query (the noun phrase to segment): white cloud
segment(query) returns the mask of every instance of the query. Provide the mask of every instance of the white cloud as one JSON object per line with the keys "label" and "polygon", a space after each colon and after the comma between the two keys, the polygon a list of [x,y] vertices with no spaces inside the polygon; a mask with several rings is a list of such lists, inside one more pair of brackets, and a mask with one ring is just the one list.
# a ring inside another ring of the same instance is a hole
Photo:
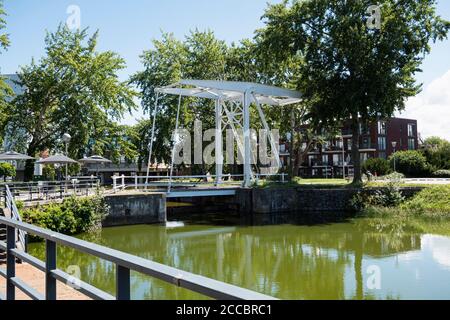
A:
{"label": "white cloud", "polygon": [[409,99],[406,104],[406,110],[397,116],[406,118],[417,119],[418,121],[419,131],[424,139],[431,136],[438,136],[450,140],[450,69],[444,75],[436,79],[423,90],[424,91],[415,97]]}

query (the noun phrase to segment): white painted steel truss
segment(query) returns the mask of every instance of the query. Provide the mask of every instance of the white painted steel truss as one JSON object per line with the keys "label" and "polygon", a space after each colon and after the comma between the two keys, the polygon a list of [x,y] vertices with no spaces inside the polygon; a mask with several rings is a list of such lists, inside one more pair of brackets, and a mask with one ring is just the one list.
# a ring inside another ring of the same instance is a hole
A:
{"label": "white painted steel truss", "polygon": [[[261,105],[278,106],[292,105],[301,101],[301,92],[253,83],[241,82],[198,80],[183,80],[175,84],[165,87],[156,89],[157,97],[153,117],[153,124],[150,147],[148,168],[150,168],[155,134],[156,118],[159,108],[159,95],[174,95],[179,96],[176,129],[178,129],[181,103],[182,97],[192,97],[215,100],[216,137],[220,137],[227,128],[231,128],[240,153],[243,159],[244,171],[244,187],[249,187],[255,176],[252,170],[252,163],[257,164],[256,155],[251,152],[250,108],[252,104],[256,105],[259,117],[264,129],[271,132]],[[221,183],[224,163],[223,148],[223,139],[216,139],[216,184]],[[277,146],[278,142],[269,134],[270,144],[273,156],[276,160],[276,165],[281,168],[281,163]],[[173,150],[170,174],[170,181],[172,181],[174,156],[176,156]],[[169,193],[171,187],[169,183]]]}

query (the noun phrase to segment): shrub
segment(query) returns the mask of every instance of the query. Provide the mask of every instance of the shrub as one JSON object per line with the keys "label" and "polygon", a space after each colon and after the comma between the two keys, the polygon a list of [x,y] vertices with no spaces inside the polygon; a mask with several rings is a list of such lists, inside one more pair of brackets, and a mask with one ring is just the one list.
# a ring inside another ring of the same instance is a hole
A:
{"label": "shrub", "polygon": [[395,162],[396,171],[404,174],[409,177],[420,177],[425,176],[429,174],[429,167],[426,158],[418,151],[400,151],[391,156],[389,159],[392,167],[394,167],[394,160]]}
{"label": "shrub", "polygon": [[419,193],[412,199],[406,202],[402,207],[403,209],[408,210],[417,215],[423,216],[434,217],[440,217],[445,216],[450,217],[450,186],[435,186],[433,187],[427,188]]}
{"label": "shrub", "polygon": [[68,235],[73,235],[87,232],[91,232],[101,227],[101,221],[105,218],[108,213],[109,209],[102,197],[98,196],[87,198],[71,198],[67,199],[61,204],[53,204],[27,209],[21,212],[22,217],[25,222],[50,230]]}
{"label": "shrub", "polygon": [[389,162],[387,160],[379,158],[371,158],[366,161],[363,165],[363,170],[372,173],[373,175],[382,176],[386,175],[392,172]]}
{"label": "shrub", "polygon": [[396,172],[394,172],[390,174],[385,176],[381,177],[382,180],[386,180],[400,182],[401,180],[406,178],[406,176],[404,174]]}
{"label": "shrub", "polygon": [[0,177],[4,177],[5,182],[7,177],[12,177],[13,179],[16,175],[16,170],[14,166],[8,163],[0,163]]}
{"label": "shrub", "polygon": [[439,170],[433,173],[433,177],[442,178],[450,178],[450,170]]}
{"label": "shrub", "polygon": [[400,205],[405,201],[405,197],[402,195],[399,184],[396,182],[389,182],[386,186],[382,188],[375,191],[369,190],[364,190],[359,192],[351,199],[350,204],[351,209],[358,211],[363,211],[368,208],[373,206],[378,207],[384,207],[388,208],[392,207],[396,207]]}

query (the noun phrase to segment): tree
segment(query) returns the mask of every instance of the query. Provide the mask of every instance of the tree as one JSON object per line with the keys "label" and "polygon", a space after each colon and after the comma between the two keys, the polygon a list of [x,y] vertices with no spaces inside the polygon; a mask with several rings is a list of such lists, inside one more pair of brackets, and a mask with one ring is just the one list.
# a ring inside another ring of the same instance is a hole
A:
{"label": "tree", "polygon": [[[183,79],[226,79],[226,70],[225,72],[227,48],[225,42],[218,40],[211,31],[201,32],[195,29],[182,41],[176,40],[172,34],[163,33],[162,39],[153,41],[154,49],[145,51],[141,57],[145,69],[132,76],[131,81],[139,87],[142,93],[142,106],[145,112],[152,113],[156,102],[155,88],[171,84]],[[171,159],[171,152],[172,142],[169,141],[175,128],[175,122],[177,110],[178,97],[168,96],[162,96],[159,102],[160,108],[157,119],[156,137],[153,149],[153,162],[155,159],[169,163]],[[214,128],[214,102],[203,99],[187,99],[182,99],[182,116],[180,120],[180,128],[193,128],[195,120],[201,120],[205,128]],[[151,131],[152,121],[142,121],[138,127],[138,131],[142,142],[147,142],[146,146],[140,143],[140,162],[148,157],[148,150],[149,138],[145,138]]]}
{"label": "tree", "polygon": [[[73,136],[69,146],[69,154],[73,157],[81,157],[85,147],[92,135],[98,123],[105,123],[109,120],[121,119],[124,113],[135,108],[133,100],[135,93],[127,83],[119,81],[117,72],[125,68],[125,61],[115,53],[109,51],[103,52],[97,52],[98,31],[88,38],[88,30],[71,31],[65,26],[60,25],[55,33],[48,33],[45,39],[46,55],[38,62],[32,61],[30,65],[22,68],[19,73],[19,84],[25,88],[25,92],[14,99],[9,115],[8,129],[12,137],[16,133],[25,133],[28,155],[35,157],[38,152],[48,148],[54,151],[64,150],[60,138],[66,132]],[[31,179],[33,172],[33,166],[32,162],[27,162],[25,175],[27,180]]]}
{"label": "tree", "polygon": [[428,163],[432,166],[433,171],[440,170],[450,170],[450,142],[444,139],[437,137],[430,137],[424,141],[424,147],[422,152],[426,158]]}
{"label": "tree", "polygon": [[96,122],[94,130],[84,151],[84,155],[99,155],[107,158],[116,163],[119,163],[122,157],[130,163],[135,161],[138,156],[137,146],[134,144],[137,140],[134,127],[125,125],[121,125],[111,121],[110,120]]}
{"label": "tree", "polygon": [[371,158],[366,161],[363,165],[363,170],[369,172],[374,175],[380,176],[384,176],[392,172],[390,164],[387,160],[380,158]]}
{"label": "tree", "polygon": [[6,182],[7,177],[12,177],[13,179],[16,175],[16,170],[14,166],[8,163],[0,163],[0,177],[3,177],[5,182]]}
{"label": "tree", "polygon": [[394,161],[395,163],[396,171],[405,175],[408,177],[413,177],[413,178],[426,176],[430,173],[426,158],[418,151],[399,151],[392,155],[389,159],[392,169],[394,166]]}
{"label": "tree", "polygon": [[368,27],[369,18],[366,13],[373,1],[340,1],[317,0],[313,1],[296,1],[289,5],[287,0],[275,5],[270,5],[264,16],[266,25],[258,34],[261,39],[262,50],[269,52],[275,61],[285,61],[297,56],[302,62],[297,74],[297,88],[303,92],[305,102],[310,108],[309,116],[314,123],[326,127],[352,119],[352,155],[355,172],[354,183],[360,183],[362,179],[359,149],[360,140],[359,125],[380,118],[390,118],[395,111],[404,109],[405,100],[419,92],[422,86],[415,84],[414,75],[420,71],[419,67],[424,58],[430,51],[430,42],[444,39],[447,35],[450,26],[449,22],[436,15],[436,0],[385,0],[379,1],[382,17],[380,30],[373,30]]}
{"label": "tree", "polygon": [[[12,91],[10,87],[5,83],[4,79],[0,75],[0,129],[4,127],[7,117],[6,118],[7,103],[6,101],[7,97],[12,95]],[[6,22],[4,18],[6,14],[3,8],[3,2],[4,1],[0,0],[0,55],[2,52],[2,50],[6,50],[10,44],[8,34],[4,34],[2,30],[6,28]],[[2,142],[4,133],[3,130],[0,130],[0,145]]]}

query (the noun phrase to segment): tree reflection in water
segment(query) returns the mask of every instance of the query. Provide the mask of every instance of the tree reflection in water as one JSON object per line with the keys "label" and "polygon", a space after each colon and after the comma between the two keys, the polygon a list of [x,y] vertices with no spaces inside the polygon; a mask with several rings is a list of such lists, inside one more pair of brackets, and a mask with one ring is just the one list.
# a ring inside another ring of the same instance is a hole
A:
{"label": "tree reflection in water", "polygon": [[[387,224],[383,221],[370,220],[340,221],[329,223],[317,223],[310,219],[300,221],[288,216],[279,219],[272,216],[253,217],[251,221],[243,221],[235,216],[213,215],[207,220],[204,215],[199,219],[192,217],[182,219],[187,224],[178,228],[168,228],[164,226],[136,226],[104,229],[101,234],[95,237],[84,235],[79,237],[122,251],[184,270],[284,299],[368,299],[381,298],[365,288],[364,259],[374,260],[387,258],[406,252],[421,250],[421,232],[406,225]],[[64,248],[58,248],[58,266],[64,270],[70,265],[81,266],[83,280],[113,294],[115,286],[115,266],[99,259]],[[204,297],[139,274],[132,273],[132,298],[137,299],[204,299]],[[43,259],[43,244],[31,245],[31,253]],[[398,291],[401,298],[402,287]],[[386,294],[383,298],[391,298]]]}

